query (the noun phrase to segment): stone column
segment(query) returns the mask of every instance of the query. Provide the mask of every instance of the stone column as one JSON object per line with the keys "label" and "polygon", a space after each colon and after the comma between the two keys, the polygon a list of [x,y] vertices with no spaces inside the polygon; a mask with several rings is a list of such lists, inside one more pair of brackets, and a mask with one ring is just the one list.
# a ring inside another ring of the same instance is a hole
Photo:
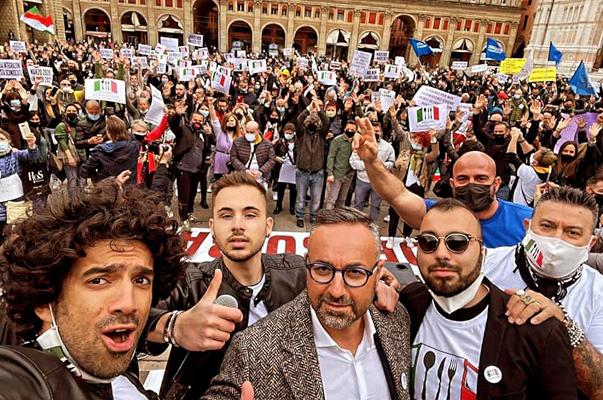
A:
{"label": "stone column", "polygon": [[230,45],[228,35],[228,22],[227,18],[228,6],[228,0],[220,0],[219,5],[219,51],[223,53],[228,52]]}
{"label": "stone column", "polygon": [[318,50],[318,56],[323,56],[326,54],[327,40],[327,26],[329,7],[323,5],[320,9],[320,24]]}
{"label": "stone column", "polygon": [[118,4],[117,0],[110,0],[110,24],[111,38],[113,42],[118,42],[123,43],[123,38],[119,16],[118,9]]}
{"label": "stone column", "polygon": [[254,0],[254,21],[252,31],[252,51],[259,54],[261,51],[262,40],[261,21],[262,4],[262,0]]}
{"label": "stone column", "polygon": [[158,30],[159,28],[156,17],[156,9],[155,5],[148,1],[147,2],[146,14],[147,24],[147,36],[148,44],[155,47],[159,41],[158,34]]}
{"label": "stone column", "polygon": [[24,14],[25,10],[24,11],[24,6],[22,1],[18,1],[16,2],[17,6],[17,12],[15,18],[17,22],[18,30],[18,32],[15,32],[16,36],[22,41],[29,41],[28,33],[27,30],[28,26],[22,22],[20,20],[20,16]]}
{"label": "stone column", "polygon": [[448,31],[446,39],[445,47],[441,58],[440,59],[440,66],[447,66],[450,64],[451,54],[454,43],[454,34],[456,27],[457,21],[457,17],[452,17],[449,22]]}
{"label": "stone column", "polygon": [[[425,25],[425,21],[427,16],[422,14],[418,16],[418,25],[413,37],[418,40],[422,40],[424,27]],[[407,64],[411,65],[418,64],[419,60],[414,51],[409,41],[408,47],[408,51]]]}
{"label": "stone column", "polygon": [[49,0],[47,4],[47,12],[52,18],[54,23],[55,33],[55,38],[48,33],[48,40],[54,40],[54,38],[62,41],[66,39],[65,30],[65,26],[63,16],[63,11],[59,0]]}
{"label": "stone column", "polygon": [[348,61],[351,62],[354,51],[358,48],[359,28],[360,22],[361,10],[355,10],[354,13],[352,32],[350,37],[350,41],[348,51]]}
{"label": "stone column", "polygon": [[285,47],[290,48],[292,47],[294,40],[294,19],[296,6],[294,2],[291,2],[286,5],[287,9],[287,28],[285,42]]}
{"label": "stone column", "polygon": [[74,33],[76,41],[80,41],[84,39],[85,24],[84,17],[81,9],[79,0],[72,0],[73,24]]}
{"label": "stone column", "polygon": [[480,58],[483,47],[486,41],[485,37],[487,26],[490,21],[486,20],[480,20],[480,28],[479,37],[474,47],[474,51],[470,60],[469,65],[474,65],[480,63]]}
{"label": "stone column", "polygon": [[380,45],[380,50],[385,51],[389,49],[390,45],[391,32],[392,16],[392,11],[386,9],[383,27],[382,39]]}
{"label": "stone column", "polygon": [[192,10],[192,0],[183,0],[183,24],[184,30],[183,41],[183,45],[186,45],[189,33],[193,33],[194,31],[193,27],[194,23],[194,18]]}
{"label": "stone column", "polygon": [[512,22],[510,31],[509,36],[507,40],[506,47],[506,52],[505,52],[507,57],[511,57],[513,52],[513,49],[518,29],[518,23],[516,22]]}

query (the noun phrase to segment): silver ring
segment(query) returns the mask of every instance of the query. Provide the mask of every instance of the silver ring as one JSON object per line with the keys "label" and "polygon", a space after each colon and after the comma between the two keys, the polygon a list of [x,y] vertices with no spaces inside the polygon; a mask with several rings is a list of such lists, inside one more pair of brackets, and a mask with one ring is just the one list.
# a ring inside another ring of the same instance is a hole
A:
{"label": "silver ring", "polygon": [[522,295],[523,297],[526,293],[524,289],[519,289],[521,290],[517,290],[515,294],[521,297]]}

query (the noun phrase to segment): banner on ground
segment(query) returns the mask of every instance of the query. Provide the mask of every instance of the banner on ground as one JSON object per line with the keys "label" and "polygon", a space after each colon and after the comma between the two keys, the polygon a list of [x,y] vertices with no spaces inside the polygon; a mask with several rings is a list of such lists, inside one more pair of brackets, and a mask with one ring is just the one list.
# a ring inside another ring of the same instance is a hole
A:
{"label": "banner on ground", "polygon": [[137,51],[139,55],[143,55],[147,56],[151,55],[151,52],[152,48],[150,45],[142,44],[138,44],[138,48]]}
{"label": "banner on ground", "polygon": [[196,47],[203,47],[203,35],[197,34],[189,34],[187,42],[188,44]]}
{"label": "banner on ground", "polygon": [[413,98],[413,100],[417,106],[424,106],[433,105],[444,104],[451,110],[457,110],[457,109],[461,102],[461,97],[446,92],[429,86],[423,85],[419,89]]}
{"label": "banner on ground", "polygon": [[25,42],[21,41],[11,41],[13,40],[9,41],[9,46],[11,50],[17,53],[27,53],[27,48]]}
{"label": "banner on ground", "polygon": [[359,76],[364,76],[369,67],[371,60],[373,54],[359,50],[355,50],[353,55],[352,62],[349,68],[349,72],[352,74],[356,74]]}
{"label": "banner on ground", "polygon": [[34,84],[34,78],[40,76],[44,80],[39,84],[46,86],[52,86],[53,82],[53,71],[52,67],[34,66],[28,66],[28,73],[32,84]]}
{"label": "banner on ground", "polygon": [[211,80],[211,86],[214,90],[225,94],[229,94],[232,79],[230,75],[217,71],[212,73]]}
{"label": "banner on ground", "polygon": [[401,67],[396,65],[388,64],[386,64],[384,70],[384,76],[385,78],[394,79],[399,79],[400,77],[400,73]]}
{"label": "banner on ground", "polygon": [[326,86],[332,86],[337,84],[336,73],[332,71],[319,71],[317,75],[318,79],[318,82]]}
{"label": "banner on ground", "polygon": [[366,82],[378,82],[380,77],[380,70],[379,68],[376,68],[372,69],[368,69],[363,79]]}
{"label": "banner on ground", "polygon": [[468,64],[468,62],[466,61],[453,61],[452,64],[451,68],[454,70],[463,70],[467,68]]}
{"label": "banner on ground", "polygon": [[95,100],[113,102],[122,104],[126,104],[125,82],[121,80],[109,79],[85,79],[85,100]]}
{"label": "banner on ground", "polygon": [[0,79],[19,79],[23,77],[23,71],[20,60],[11,60],[5,59],[0,61]]}
{"label": "banner on ground", "polygon": [[145,121],[149,122],[155,125],[159,125],[164,115],[164,103],[162,93],[156,88],[152,85],[149,85],[151,89],[152,100],[148,111],[145,115]]}
{"label": "banner on ground", "polygon": [[528,82],[547,82],[556,80],[557,71],[557,67],[551,66],[553,67],[546,67],[534,68],[528,78]]}
{"label": "banner on ground", "polygon": [[518,74],[522,69],[526,62],[526,58],[506,58],[505,60],[501,61],[500,66],[499,72],[505,74]]}
{"label": "banner on ground", "polygon": [[249,73],[252,75],[259,73],[266,72],[267,70],[267,66],[265,58],[260,60],[248,60],[248,65]]}
{"label": "banner on ground", "polygon": [[374,56],[374,60],[378,62],[388,62],[389,58],[389,51],[375,51]]}
{"label": "banner on ground", "polygon": [[410,107],[408,111],[409,127],[411,132],[424,132],[432,129],[439,130],[445,129],[448,115],[448,107],[444,104],[440,104],[436,105],[419,107]]}

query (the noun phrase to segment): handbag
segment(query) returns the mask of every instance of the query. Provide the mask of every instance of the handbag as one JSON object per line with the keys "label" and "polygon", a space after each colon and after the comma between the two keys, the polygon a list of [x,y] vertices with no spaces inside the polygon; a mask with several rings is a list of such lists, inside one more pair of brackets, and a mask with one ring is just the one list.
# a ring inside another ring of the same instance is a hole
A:
{"label": "handbag", "polygon": [[32,209],[32,201],[9,201],[5,203],[6,211],[6,220],[7,224],[14,224],[19,222],[24,219],[28,218]]}

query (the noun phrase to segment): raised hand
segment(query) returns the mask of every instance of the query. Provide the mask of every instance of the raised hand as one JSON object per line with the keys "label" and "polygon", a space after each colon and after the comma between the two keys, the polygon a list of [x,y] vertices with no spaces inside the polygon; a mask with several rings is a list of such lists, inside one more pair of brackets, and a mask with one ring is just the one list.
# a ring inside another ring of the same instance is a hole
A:
{"label": "raised hand", "polygon": [[377,160],[378,150],[378,146],[373,127],[369,119],[356,117],[355,119],[358,130],[354,137],[353,144],[353,149],[364,162],[372,162]]}
{"label": "raised hand", "polygon": [[596,141],[596,139],[598,135],[602,128],[600,125],[596,124],[592,124],[590,128],[589,129],[589,137],[591,141]]}
{"label": "raised hand", "polygon": [[576,120],[579,130],[583,130],[585,128],[586,124],[586,122],[583,116],[578,116]]}

